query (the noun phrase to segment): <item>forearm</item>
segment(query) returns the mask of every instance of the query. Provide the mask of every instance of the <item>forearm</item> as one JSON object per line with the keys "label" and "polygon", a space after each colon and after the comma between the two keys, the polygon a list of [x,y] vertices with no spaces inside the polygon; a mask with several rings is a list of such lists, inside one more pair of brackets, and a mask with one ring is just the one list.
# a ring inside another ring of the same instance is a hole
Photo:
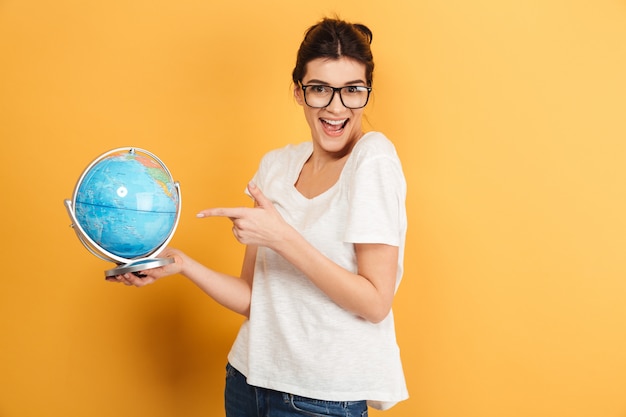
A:
{"label": "forearm", "polygon": [[249,315],[251,294],[251,287],[247,281],[241,278],[212,270],[190,258],[185,259],[185,266],[181,272],[182,275],[186,277],[208,295],[221,305],[235,312],[248,317]]}

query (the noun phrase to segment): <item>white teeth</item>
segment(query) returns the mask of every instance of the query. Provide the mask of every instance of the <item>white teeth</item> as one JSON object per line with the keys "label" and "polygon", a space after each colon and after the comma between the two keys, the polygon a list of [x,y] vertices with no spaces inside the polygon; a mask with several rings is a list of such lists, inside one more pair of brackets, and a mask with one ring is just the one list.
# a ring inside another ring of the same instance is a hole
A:
{"label": "white teeth", "polygon": [[322,119],[323,122],[333,125],[341,125],[345,123],[347,119],[340,120],[336,120]]}

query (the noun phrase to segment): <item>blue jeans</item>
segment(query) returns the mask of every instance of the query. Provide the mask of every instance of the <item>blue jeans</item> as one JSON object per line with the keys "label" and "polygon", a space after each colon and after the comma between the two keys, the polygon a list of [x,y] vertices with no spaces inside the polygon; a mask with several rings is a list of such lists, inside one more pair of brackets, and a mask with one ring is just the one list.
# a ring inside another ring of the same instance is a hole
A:
{"label": "blue jeans", "polygon": [[317,400],[257,387],[247,384],[246,377],[228,363],[226,370],[225,405],[226,417],[289,417],[293,416],[324,417],[368,417],[366,401],[331,401]]}

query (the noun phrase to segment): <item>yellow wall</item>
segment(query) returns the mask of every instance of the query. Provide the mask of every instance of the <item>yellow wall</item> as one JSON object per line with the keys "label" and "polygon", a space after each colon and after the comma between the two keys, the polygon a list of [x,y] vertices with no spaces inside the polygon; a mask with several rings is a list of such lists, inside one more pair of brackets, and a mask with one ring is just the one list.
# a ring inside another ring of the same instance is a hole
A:
{"label": "yellow wall", "polygon": [[248,204],[241,192],[266,149],[308,139],[306,123],[290,94],[290,73],[303,30],[327,12],[367,23],[373,29],[376,63],[375,96],[367,111],[370,124],[394,140],[404,162],[409,188],[408,206],[410,217],[405,279],[394,305],[411,398],[384,415],[408,417],[622,417],[626,415],[626,163],[626,4],[620,0],[570,1],[428,0],[391,2],[368,0],[297,2],[286,0],[243,2],[187,0],[145,1],[2,0],[0,4],[0,177],[2,181],[0,321],[0,417],[58,416],[221,416],[224,359],[241,319],[213,303],[180,276],[141,290],[105,283],[102,271],[113,266],[88,254],[75,237],[63,205],[85,165],[107,149],[130,145],[149,149],[163,159],[183,188],[184,210],[174,244],[216,268],[237,274],[243,249],[232,238],[227,220],[197,220],[193,214],[207,206]]}

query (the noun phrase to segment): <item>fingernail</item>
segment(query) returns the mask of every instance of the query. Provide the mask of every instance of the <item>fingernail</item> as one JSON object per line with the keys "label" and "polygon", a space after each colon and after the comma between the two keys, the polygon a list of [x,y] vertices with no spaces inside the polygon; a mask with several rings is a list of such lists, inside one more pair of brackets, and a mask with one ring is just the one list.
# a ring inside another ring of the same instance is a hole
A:
{"label": "fingernail", "polygon": [[196,215],[197,218],[201,218],[205,217],[204,213],[199,213]]}
{"label": "fingernail", "polygon": [[252,182],[249,182],[250,189],[251,188],[256,188],[256,184],[255,183],[251,181]]}

